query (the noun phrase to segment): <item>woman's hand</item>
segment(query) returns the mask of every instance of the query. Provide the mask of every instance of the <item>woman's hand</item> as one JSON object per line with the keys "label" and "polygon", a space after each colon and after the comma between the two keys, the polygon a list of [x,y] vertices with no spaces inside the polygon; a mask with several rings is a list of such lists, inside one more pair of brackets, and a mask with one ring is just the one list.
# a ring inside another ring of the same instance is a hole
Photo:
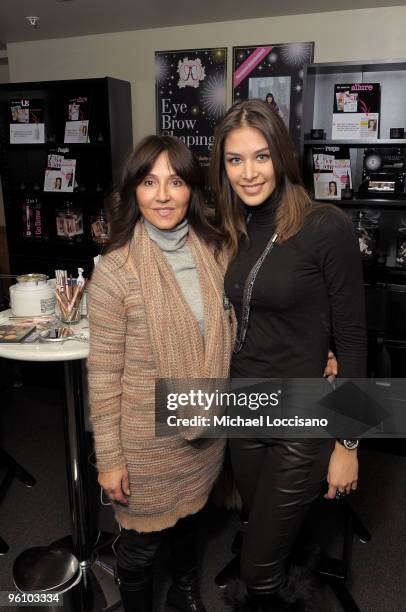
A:
{"label": "woman's hand", "polygon": [[323,496],[327,499],[335,499],[337,490],[349,494],[352,490],[356,490],[358,478],[358,463],[357,450],[348,450],[337,441],[334,450],[330,458],[327,479],[329,485],[328,492]]}
{"label": "woman's hand", "polygon": [[122,467],[111,471],[103,472],[99,472],[98,481],[101,486],[111,501],[117,502],[128,506],[128,497],[130,493],[128,471],[126,467]]}
{"label": "woman's hand", "polygon": [[331,376],[337,376],[338,374],[338,363],[334,354],[330,349],[328,353],[327,363],[324,372],[323,376],[327,378]]}

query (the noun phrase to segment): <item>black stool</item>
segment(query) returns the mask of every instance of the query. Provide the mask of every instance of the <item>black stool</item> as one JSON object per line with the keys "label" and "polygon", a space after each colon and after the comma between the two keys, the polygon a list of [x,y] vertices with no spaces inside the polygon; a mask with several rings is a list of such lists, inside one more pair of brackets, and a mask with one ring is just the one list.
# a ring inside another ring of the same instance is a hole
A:
{"label": "black stool", "polygon": [[[63,550],[53,550],[48,547],[35,547],[27,550],[20,554],[14,562],[13,571],[15,586],[21,593],[25,601],[30,601],[30,592],[35,591],[31,596],[38,597],[36,609],[45,612],[59,612],[63,601],[63,611],[68,612],[77,612],[80,608],[80,599],[75,589],[81,580],[81,568],[77,559],[73,554]],[[26,609],[23,602],[20,610]]]}

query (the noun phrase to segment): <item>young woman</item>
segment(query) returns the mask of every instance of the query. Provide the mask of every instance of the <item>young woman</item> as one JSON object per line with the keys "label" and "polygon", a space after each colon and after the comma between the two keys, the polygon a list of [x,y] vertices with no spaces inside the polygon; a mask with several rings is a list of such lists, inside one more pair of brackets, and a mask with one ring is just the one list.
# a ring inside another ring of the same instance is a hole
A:
{"label": "young woman", "polygon": [[[332,330],[341,377],[361,377],[365,375],[366,341],[361,263],[358,245],[350,222],[342,212],[330,205],[318,206],[311,201],[302,185],[295,152],[283,122],[262,100],[250,100],[234,104],[218,127],[212,157],[211,182],[219,214],[233,258],[225,276],[225,291],[234,306],[239,326],[231,368],[231,377],[322,378]],[[245,610],[306,610],[308,604],[286,572],[290,554],[310,503],[317,498],[326,477],[329,485],[327,499],[333,499],[347,494],[357,486],[358,471],[357,450],[348,450],[358,442],[318,439],[275,439],[231,439],[230,449],[235,478],[249,519],[242,550],[241,571],[250,595]]]}
{"label": "young woman", "polygon": [[202,192],[203,180],[199,165],[185,145],[171,137],[149,136],[140,143],[128,160],[121,186],[110,210],[111,240],[109,248],[94,272],[90,288],[90,354],[88,362],[91,415],[94,431],[100,485],[113,503],[121,531],[117,562],[122,600],[126,612],[152,612],[152,565],[160,544],[167,535],[174,541],[174,582],[168,594],[168,604],[180,612],[206,612],[198,589],[195,541],[197,513],[205,504],[222,467],[224,444],[222,440],[200,440],[189,442],[176,433],[170,437],[155,437],[154,393],[156,378],[227,378],[234,337],[234,321],[223,305],[223,269],[214,254],[221,247],[219,236],[209,223]]}

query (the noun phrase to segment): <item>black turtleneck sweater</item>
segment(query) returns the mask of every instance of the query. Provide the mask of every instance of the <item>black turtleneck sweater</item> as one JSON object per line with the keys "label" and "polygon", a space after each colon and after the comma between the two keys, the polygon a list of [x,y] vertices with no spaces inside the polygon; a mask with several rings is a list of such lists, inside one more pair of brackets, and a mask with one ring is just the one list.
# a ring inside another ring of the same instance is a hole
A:
{"label": "black turtleneck sweater", "polygon": [[[249,324],[244,345],[240,352],[233,355],[231,373],[232,377],[318,377],[323,375],[332,334],[339,365],[339,375],[343,377],[364,377],[366,368],[366,340],[362,270],[358,243],[350,221],[343,212],[332,206],[315,209],[305,220],[300,232],[282,244],[276,244],[265,260],[256,278],[252,294]],[[272,197],[261,205],[249,208],[251,219],[248,225],[249,242],[244,241],[237,256],[230,265],[225,278],[225,290],[235,309],[238,321],[240,322],[244,282],[275,230],[275,214],[276,204]]]}

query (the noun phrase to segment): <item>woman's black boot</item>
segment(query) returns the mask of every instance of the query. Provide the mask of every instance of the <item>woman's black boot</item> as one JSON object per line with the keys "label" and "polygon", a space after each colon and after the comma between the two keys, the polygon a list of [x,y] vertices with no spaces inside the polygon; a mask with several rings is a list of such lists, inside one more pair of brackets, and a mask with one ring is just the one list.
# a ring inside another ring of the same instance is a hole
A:
{"label": "woman's black boot", "polygon": [[152,612],[152,572],[150,568],[142,569],[134,571],[128,570],[118,567],[117,570],[118,583],[123,607],[125,612]]}
{"label": "woman's black boot", "polygon": [[289,573],[284,584],[272,593],[261,595],[256,594],[252,598],[255,603],[253,610],[256,612],[324,612],[317,606],[316,599],[316,590],[314,581],[312,575],[306,571],[303,567],[295,566],[291,566]]}
{"label": "woman's black boot", "polygon": [[174,581],[168,592],[167,599],[167,603],[175,612],[207,612],[201,598],[199,584],[197,567],[193,567],[181,573],[178,571],[175,572]]}
{"label": "woman's black boot", "polygon": [[301,568],[296,566],[292,566],[284,584],[276,590],[269,593],[260,593],[247,591],[242,581],[238,580],[231,583],[225,594],[225,599],[229,605],[232,612],[325,612],[316,602],[316,595],[315,588],[312,576]]}
{"label": "woman's black boot", "polygon": [[199,520],[199,515],[193,515],[180,520],[175,527],[172,533],[171,550],[173,569],[173,583],[168,592],[167,599],[167,603],[170,609],[176,612],[207,612],[201,598],[199,583],[199,568],[197,548],[197,535]]}

